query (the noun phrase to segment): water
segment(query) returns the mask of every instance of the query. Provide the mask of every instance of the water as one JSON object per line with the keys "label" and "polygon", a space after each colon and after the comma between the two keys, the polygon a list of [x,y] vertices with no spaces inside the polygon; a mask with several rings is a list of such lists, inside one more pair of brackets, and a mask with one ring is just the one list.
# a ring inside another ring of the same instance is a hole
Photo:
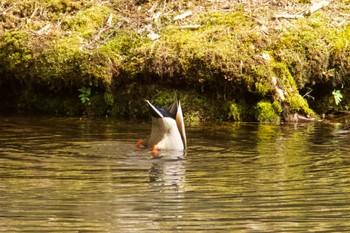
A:
{"label": "water", "polygon": [[251,124],[247,123],[218,125],[203,125],[187,129],[189,147],[186,154],[160,151],[161,158],[153,158],[149,151],[135,148],[136,141],[150,133],[150,123],[124,122],[114,120],[40,117],[17,117],[1,116],[0,121],[0,232],[350,232],[350,133],[342,129],[343,123],[333,124],[320,123],[285,125]]}

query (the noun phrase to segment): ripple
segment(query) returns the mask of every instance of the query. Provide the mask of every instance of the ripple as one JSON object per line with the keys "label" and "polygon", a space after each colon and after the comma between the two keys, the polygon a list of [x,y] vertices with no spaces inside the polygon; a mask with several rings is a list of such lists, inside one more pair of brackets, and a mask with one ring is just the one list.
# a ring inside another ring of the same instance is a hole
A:
{"label": "ripple", "polygon": [[186,154],[162,150],[160,158],[153,158],[149,151],[134,148],[135,142],[142,137],[134,132],[148,133],[148,125],[97,119],[82,122],[74,118],[9,118],[5,120],[0,117],[0,221],[0,232],[177,232],[317,232],[350,232],[350,184],[349,161],[350,149],[349,136],[345,134],[334,134],[332,125],[312,124],[279,126],[275,125],[241,124],[232,127],[224,125],[187,128],[189,146]]}

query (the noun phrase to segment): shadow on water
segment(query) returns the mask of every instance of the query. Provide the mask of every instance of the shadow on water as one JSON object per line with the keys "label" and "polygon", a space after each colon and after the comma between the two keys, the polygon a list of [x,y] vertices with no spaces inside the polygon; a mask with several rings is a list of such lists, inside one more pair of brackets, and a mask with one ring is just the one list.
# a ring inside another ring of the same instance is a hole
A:
{"label": "shadow on water", "polygon": [[24,117],[0,117],[0,232],[209,232],[350,232],[350,161],[350,135],[342,127],[342,123],[329,124],[321,123],[287,125],[254,124],[244,123],[213,125],[203,125],[187,129],[189,147],[186,153],[181,152],[161,151],[160,157],[153,158],[149,150],[135,149],[135,142],[149,133],[150,123],[116,121],[104,119],[91,120],[72,118]]}

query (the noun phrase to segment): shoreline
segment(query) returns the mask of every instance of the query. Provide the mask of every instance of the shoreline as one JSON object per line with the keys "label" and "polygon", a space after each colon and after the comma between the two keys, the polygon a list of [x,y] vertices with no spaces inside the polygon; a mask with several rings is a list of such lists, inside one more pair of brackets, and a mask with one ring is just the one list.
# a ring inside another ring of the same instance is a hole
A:
{"label": "shoreline", "polygon": [[[83,0],[79,1],[62,0],[54,2],[44,2],[7,0],[1,5],[0,64],[0,107],[24,111],[36,111],[69,115],[108,116],[126,118],[142,118],[148,115],[148,109],[143,100],[148,99],[160,106],[166,106],[172,101],[175,92],[179,93],[187,122],[209,121],[253,121],[264,122],[299,121],[295,114],[307,119],[319,119],[322,114],[346,111],[350,108],[349,98],[350,50],[348,43],[350,39],[350,6],[344,1],[289,1],[274,4],[270,1],[235,3],[228,1],[194,1],[190,2],[164,1],[131,1],[104,2]],[[312,7],[318,4],[319,8],[311,12]]]}

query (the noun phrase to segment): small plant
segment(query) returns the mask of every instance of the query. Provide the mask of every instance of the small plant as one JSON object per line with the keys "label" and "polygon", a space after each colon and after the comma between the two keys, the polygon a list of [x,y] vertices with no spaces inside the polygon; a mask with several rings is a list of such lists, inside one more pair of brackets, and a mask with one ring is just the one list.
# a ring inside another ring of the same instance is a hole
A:
{"label": "small plant", "polygon": [[88,105],[90,104],[91,88],[88,88],[84,86],[85,87],[83,87],[77,90],[81,93],[79,96],[80,99],[83,104],[87,104]]}
{"label": "small plant", "polygon": [[337,106],[342,100],[343,96],[340,91],[341,90],[336,90],[334,89],[332,93],[333,96],[336,104]]}

